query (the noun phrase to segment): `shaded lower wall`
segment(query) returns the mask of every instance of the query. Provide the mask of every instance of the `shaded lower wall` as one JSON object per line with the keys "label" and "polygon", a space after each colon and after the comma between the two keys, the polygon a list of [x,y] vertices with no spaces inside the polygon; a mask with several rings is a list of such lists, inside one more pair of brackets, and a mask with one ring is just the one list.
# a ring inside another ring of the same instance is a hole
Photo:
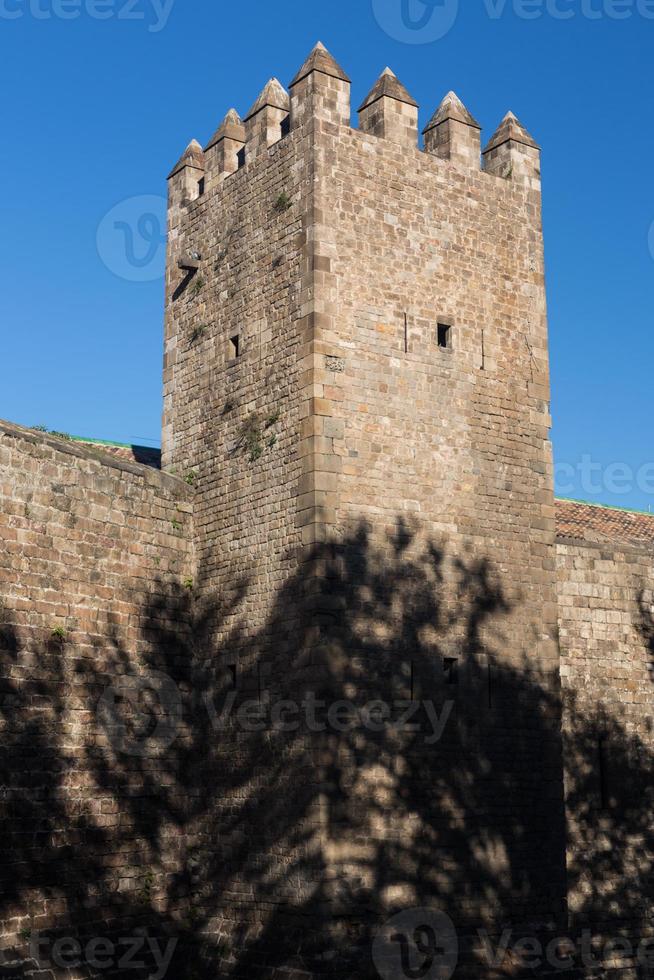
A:
{"label": "shaded lower wall", "polygon": [[[2,423],[0,427],[0,841],[0,976],[37,977],[314,978],[417,976],[433,954],[444,978],[454,967],[443,926],[432,951],[422,908],[446,913],[458,934],[457,977],[534,976],[514,947],[521,937],[579,936],[585,927],[603,942],[623,936],[635,944],[650,931],[654,842],[650,823],[654,749],[650,711],[654,627],[651,548],[633,541],[559,539],[558,552],[570,921],[565,923],[559,674],[535,671],[529,640],[513,627],[519,595],[508,593],[500,570],[480,552],[429,537],[400,517],[382,542],[364,521],[341,539],[320,544],[277,593],[263,628],[252,630],[246,585],[217,596],[194,565],[191,489],[184,482],[96,451]],[[285,698],[300,706],[311,692],[328,704],[347,703],[361,712],[375,700],[391,707],[391,719],[314,727],[305,711],[289,730],[272,714]],[[394,939],[380,953],[376,938],[382,922],[428,947],[409,961],[413,973],[395,973],[399,946]],[[647,977],[647,966],[614,958],[569,976]],[[420,709],[407,729],[394,725],[405,702],[430,703],[444,726],[434,742],[433,716]],[[506,658],[508,649],[524,650],[524,657]],[[88,943],[105,939],[101,954]]]}
{"label": "shaded lower wall", "polygon": [[[260,631],[249,631],[248,602],[236,595],[228,612],[234,628],[196,678],[196,685],[219,713],[232,697],[233,708],[218,731],[198,712],[199,764],[205,774],[205,810],[196,812],[192,836],[195,922],[223,978],[355,978],[401,977],[397,943],[388,942],[391,973],[382,973],[376,939],[381,926],[408,912],[408,941],[423,925],[423,908],[448,917],[457,938],[457,977],[491,977],[496,972],[482,945],[486,931],[495,946],[508,926],[515,943],[522,935],[553,934],[561,928],[565,903],[563,802],[558,671],[543,670],[532,655],[533,634],[521,621],[523,596],[510,592],[502,569],[478,549],[426,533],[420,522],[400,516],[386,532],[362,519],[354,529],[314,547],[302,567],[275,595],[269,618]],[[410,953],[415,976],[447,976],[420,972],[431,956],[429,948],[423,957]],[[227,652],[234,658],[235,674],[223,671]],[[435,964],[441,963],[441,937],[436,936]],[[512,967],[509,958],[499,953],[501,969]]]}
{"label": "shaded lower wall", "polygon": [[[138,928],[152,928],[154,935],[179,934],[187,907],[184,877],[184,830],[194,793],[185,791],[183,773],[191,745],[182,711],[188,689],[192,644],[188,627],[192,585],[192,491],[183,481],[74,443],[0,423],[0,902],[0,976],[105,976],[112,963],[115,976],[142,974],[117,968]],[[92,954],[77,956],[74,942],[103,937],[115,945]],[[28,948],[36,933],[43,938],[37,963]],[[52,952],[57,939],[74,936],[73,944]],[[65,963],[81,962],[72,973],[55,963],[63,957]]]}
{"label": "shaded lower wall", "polygon": [[[570,926],[577,935],[587,928],[595,937],[598,951],[609,941],[617,942],[617,952],[606,957],[615,970],[630,976],[645,977],[653,975],[654,955],[631,958],[629,950],[654,931],[654,824],[651,816],[654,799],[654,691],[652,670],[654,663],[654,547],[645,541],[619,541],[594,531],[585,539],[568,537],[557,542],[562,687],[564,698],[564,750],[568,848],[567,860]],[[588,521],[598,523],[597,508],[588,509]],[[611,512],[604,511],[605,521],[612,518]],[[648,517],[639,521],[654,526]]]}
{"label": "shaded lower wall", "polygon": [[[221,977],[299,978],[489,978],[556,975],[633,980],[651,975],[652,947],[637,947],[651,933],[651,805],[650,664],[654,647],[651,550],[636,542],[562,540],[558,543],[561,657],[565,704],[562,724],[559,672],[538,671],[529,632],[520,629],[520,593],[509,593],[501,568],[478,549],[425,534],[419,523],[399,516],[384,536],[364,520],[339,538],[315,546],[306,563],[277,593],[268,620],[260,631],[250,631],[246,602],[236,594],[228,611],[233,628],[194,680],[216,710],[232,696],[234,709],[219,732],[197,730],[206,789],[189,831],[195,933]],[[361,724],[363,708],[373,702],[392,707],[406,701],[431,704],[440,719],[452,707],[437,741],[423,709],[414,717],[419,728]],[[354,725],[313,725],[305,711],[289,731],[274,723],[275,708],[285,704],[283,716],[313,693],[324,704],[354,706],[359,712]],[[565,739],[565,783],[568,842],[566,871],[561,732]],[[406,964],[400,962],[401,938],[406,939]],[[224,674],[228,652],[236,672]],[[248,722],[237,708],[250,703]],[[456,933],[453,951],[447,921]]]}

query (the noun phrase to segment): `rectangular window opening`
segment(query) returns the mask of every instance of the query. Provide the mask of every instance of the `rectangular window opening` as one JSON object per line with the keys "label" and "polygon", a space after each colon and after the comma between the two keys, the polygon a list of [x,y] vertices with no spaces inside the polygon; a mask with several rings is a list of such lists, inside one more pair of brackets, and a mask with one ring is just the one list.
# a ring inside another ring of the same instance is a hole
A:
{"label": "rectangular window opening", "polygon": [[198,196],[203,196],[205,192],[205,179],[203,176],[198,182]]}
{"label": "rectangular window opening", "polygon": [[598,775],[600,806],[601,810],[607,810],[610,805],[610,798],[608,780],[608,774],[606,740],[605,736],[599,736],[597,743],[597,755]]}
{"label": "rectangular window opening", "polygon": [[230,357],[234,359],[239,357],[241,352],[240,335],[237,334],[231,337],[229,342],[230,348],[229,346]]}
{"label": "rectangular window opening", "polygon": [[245,147],[243,147],[237,151],[237,166],[239,170],[245,166],[246,158],[246,151]]}
{"label": "rectangular window opening", "polygon": [[439,323],[437,327],[437,339],[438,347],[442,349],[451,349],[452,331],[451,325]]}
{"label": "rectangular window opening", "polygon": [[280,126],[282,139],[290,134],[290,115],[287,115],[281,122]]}
{"label": "rectangular window opening", "polygon": [[451,657],[445,657],[443,661],[444,676],[446,684],[454,686],[458,684],[458,659]]}

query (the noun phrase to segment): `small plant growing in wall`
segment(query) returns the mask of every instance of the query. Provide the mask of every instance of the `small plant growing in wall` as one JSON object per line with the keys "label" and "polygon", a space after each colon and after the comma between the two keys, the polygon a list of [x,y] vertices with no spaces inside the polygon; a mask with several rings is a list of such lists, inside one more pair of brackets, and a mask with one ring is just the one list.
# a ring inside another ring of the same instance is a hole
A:
{"label": "small plant growing in wall", "polygon": [[277,198],[274,205],[274,210],[278,213],[282,213],[288,210],[292,205],[291,199],[285,192],[281,192]]}
{"label": "small plant growing in wall", "polygon": [[192,331],[190,339],[191,344],[195,343],[203,337],[206,333],[208,328],[207,324],[200,324]]}
{"label": "small plant growing in wall", "polygon": [[50,430],[47,426],[43,425],[37,425],[32,427],[32,431],[42,432],[58,438],[71,441],[73,437],[69,433],[56,430]]}
{"label": "small plant growing in wall", "polygon": [[138,895],[139,900],[142,904],[147,905],[151,904],[153,895],[154,881],[154,874],[149,870],[144,877]]}
{"label": "small plant growing in wall", "polygon": [[261,424],[257,414],[253,413],[246,420],[241,427],[238,445],[243,447],[248,455],[250,462],[254,462],[260,458],[263,452],[263,436]]}
{"label": "small plant growing in wall", "polygon": [[277,437],[274,433],[266,437],[265,433],[279,421],[280,414],[277,412],[269,416],[263,424],[256,413],[252,414],[242,425],[237,446],[245,449],[251,462],[257,461],[264,454],[264,443],[270,449],[277,443]]}
{"label": "small plant growing in wall", "polygon": [[191,297],[193,298],[197,297],[203,288],[205,284],[205,280],[202,276],[198,276],[194,281],[190,291]]}
{"label": "small plant growing in wall", "polygon": [[65,628],[61,626],[56,626],[52,628],[50,636],[52,640],[62,645],[67,639],[68,634]]}
{"label": "small plant growing in wall", "polygon": [[181,525],[180,521],[175,518],[173,518],[170,523],[174,531],[178,531],[181,530],[182,525]]}
{"label": "small plant growing in wall", "polygon": [[189,577],[184,579],[183,585],[187,590],[192,591],[194,587],[194,583],[192,578]]}
{"label": "small plant growing in wall", "polygon": [[187,472],[183,480],[190,486],[194,486],[197,478],[196,472],[191,470],[192,471]]}

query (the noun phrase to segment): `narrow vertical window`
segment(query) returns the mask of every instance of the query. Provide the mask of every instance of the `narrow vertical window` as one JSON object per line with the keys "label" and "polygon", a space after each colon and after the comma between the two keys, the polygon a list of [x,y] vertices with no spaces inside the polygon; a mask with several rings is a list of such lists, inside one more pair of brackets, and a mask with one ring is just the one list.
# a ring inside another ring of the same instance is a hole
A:
{"label": "narrow vertical window", "polygon": [[198,182],[198,196],[203,196],[205,192],[205,179],[203,176]]}
{"label": "narrow vertical window", "polygon": [[608,777],[608,765],[606,741],[605,736],[599,736],[597,743],[597,767],[599,790],[600,808],[604,810],[608,809],[610,804],[610,799]]}
{"label": "narrow vertical window", "polygon": [[440,322],[437,327],[437,343],[439,348],[444,349],[451,349],[452,330],[451,326]]}
{"label": "narrow vertical window", "polygon": [[290,134],[290,115],[287,115],[281,122],[280,126],[282,139]]}
{"label": "narrow vertical window", "polygon": [[444,674],[444,678],[447,685],[454,686],[458,684],[458,659],[453,657],[445,657],[443,661]]}
{"label": "narrow vertical window", "polygon": [[237,165],[239,170],[245,166],[246,158],[246,151],[244,146],[237,153]]}
{"label": "narrow vertical window", "polygon": [[230,359],[235,359],[240,356],[241,350],[240,335],[238,334],[231,337],[229,341],[229,353]]}

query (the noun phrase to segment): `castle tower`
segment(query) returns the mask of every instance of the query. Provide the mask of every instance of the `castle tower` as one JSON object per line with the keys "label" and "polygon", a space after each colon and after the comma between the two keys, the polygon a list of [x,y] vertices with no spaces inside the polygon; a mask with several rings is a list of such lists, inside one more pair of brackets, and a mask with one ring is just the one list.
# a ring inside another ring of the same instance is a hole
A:
{"label": "castle tower", "polygon": [[[368,726],[310,725],[304,713],[293,731],[270,722],[256,737],[236,724],[211,747],[218,755],[205,765],[221,794],[202,840],[220,838],[240,821],[244,842],[207,862],[222,903],[221,930],[247,920],[273,968],[287,963],[309,932],[321,949],[346,947],[345,935],[358,935],[366,950],[378,925],[403,908],[431,905],[448,913],[464,937],[481,923],[548,923],[562,915],[564,890],[552,462],[549,438],[549,377],[538,148],[514,117],[508,116],[479,159],[479,124],[451,92],[427,126],[424,152],[417,145],[418,105],[388,69],[360,108],[360,128],[350,126],[350,79],[322,45],[316,46],[288,88],[271,81],[242,123],[233,111],[202,154],[194,143],[171,174],[166,306],[163,463],[194,483],[198,603],[214,608],[210,641],[198,652],[207,691],[230,683],[240,699],[253,692],[261,705],[302,704],[310,694],[329,704],[384,705]],[[397,704],[418,705],[419,733],[399,726]],[[445,721],[437,736],[427,704]],[[189,253],[201,256],[195,268],[179,267]]]}

